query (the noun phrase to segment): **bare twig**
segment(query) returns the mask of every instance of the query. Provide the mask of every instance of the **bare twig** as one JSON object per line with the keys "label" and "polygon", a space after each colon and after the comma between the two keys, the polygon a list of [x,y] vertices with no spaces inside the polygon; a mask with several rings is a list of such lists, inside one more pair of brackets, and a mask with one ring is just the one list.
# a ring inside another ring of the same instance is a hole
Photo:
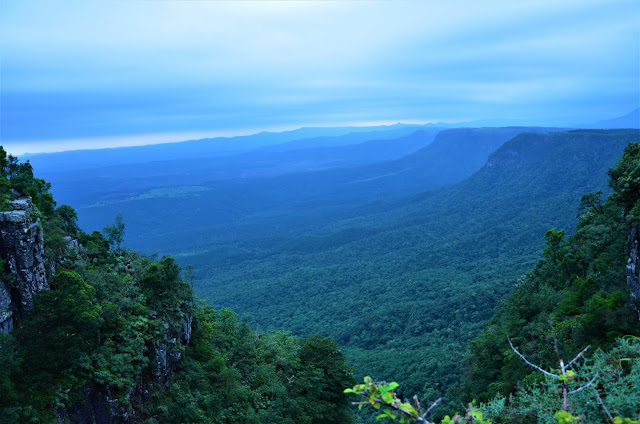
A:
{"label": "bare twig", "polygon": [[586,384],[586,385],[572,391],[567,394],[570,395],[571,395],[579,392],[587,388],[593,384],[598,377],[599,376],[597,372],[596,374],[589,383]]}
{"label": "bare twig", "polygon": [[606,414],[608,418],[610,423],[613,423],[613,418],[609,411],[602,400],[600,396],[598,391],[594,388],[594,392],[598,400]]}
{"label": "bare twig", "polygon": [[429,407],[425,413],[426,416],[435,406],[437,406],[442,400],[442,398],[438,398],[437,400],[433,402],[431,406]]}
{"label": "bare twig", "polygon": [[414,395],[413,398],[415,406],[416,404],[416,409],[421,417],[424,417],[425,414],[423,414],[422,408],[418,398],[417,395]]}
{"label": "bare twig", "polygon": [[581,352],[577,354],[575,358],[570,361],[566,366],[565,369],[567,369],[577,360],[590,348],[590,344],[581,351]]}
{"label": "bare twig", "polygon": [[527,360],[513,345],[509,337],[508,336],[508,341],[513,351],[527,364],[548,376],[558,379],[559,379],[559,376],[551,373],[543,369]]}

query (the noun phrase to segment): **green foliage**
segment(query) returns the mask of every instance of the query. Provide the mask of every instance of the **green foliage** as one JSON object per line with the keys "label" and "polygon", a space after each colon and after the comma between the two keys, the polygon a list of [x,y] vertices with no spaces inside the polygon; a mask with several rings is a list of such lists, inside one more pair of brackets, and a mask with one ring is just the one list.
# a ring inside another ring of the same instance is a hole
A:
{"label": "green foliage", "polygon": [[[395,382],[388,383],[384,382],[375,382],[368,376],[364,378],[364,384],[359,384],[351,388],[344,389],[344,393],[353,394],[364,398],[364,401],[353,402],[354,405],[358,405],[358,409],[362,409],[365,406],[371,405],[378,413],[376,420],[387,418],[394,420],[398,420],[400,423],[417,422],[429,424],[431,422],[426,418],[432,407],[423,412],[422,406],[415,395],[414,398],[414,405],[408,402],[403,402],[397,395],[395,390],[399,385]],[[483,412],[477,409],[473,404],[469,404],[464,416],[456,414],[452,417],[447,415],[442,418],[440,424],[458,424],[463,423],[486,424],[491,424],[491,421],[483,419]],[[438,399],[431,407],[435,406],[441,399]]]}
{"label": "green foliage", "polygon": [[[495,422],[508,422],[516,416],[525,421],[527,417],[543,422],[572,422],[576,419],[570,412],[577,411],[590,422],[603,420],[603,410],[595,399],[593,390],[585,390],[572,397],[572,410],[553,415],[557,405],[557,381],[544,380],[510,351],[506,341],[507,334],[521,346],[525,357],[546,369],[557,366],[557,354],[552,347],[555,343],[562,354],[574,355],[589,343],[597,353],[578,369],[576,380],[587,381],[599,373],[596,386],[606,403],[622,416],[639,416],[640,410],[626,407],[628,401],[640,406],[640,398],[622,388],[639,386],[635,370],[640,362],[635,351],[638,339],[624,335],[638,336],[640,332],[636,312],[632,307],[626,282],[626,259],[625,251],[631,216],[640,195],[635,183],[640,165],[640,149],[637,143],[630,143],[618,165],[609,171],[613,192],[604,204],[600,199],[600,192],[582,197],[581,219],[574,234],[566,241],[563,231],[551,230],[546,233],[547,243],[543,258],[534,269],[519,285],[490,321],[483,334],[471,343],[465,388],[456,394],[460,398],[473,397],[485,400],[493,399],[488,405],[492,408],[502,404],[503,414],[493,414]],[[625,361],[629,367],[626,372],[621,363],[613,367],[610,358],[619,357],[622,351],[627,351]],[[567,384],[574,383],[568,376],[559,378]]]}
{"label": "green foliage", "polygon": [[275,333],[258,336],[228,308],[216,311],[208,307],[201,307],[198,311],[194,324],[193,341],[187,350],[187,357],[179,363],[178,371],[169,390],[155,412],[163,422],[231,423],[242,422],[271,423],[353,423],[353,417],[340,388],[353,380],[345,364],[345,359],[334,342],[319,335],[300,340],[285,333]]}
{"label": "green foliage", "polygon": [[[465,416],[443,417],[441,423],[483,422],[499,424],[516,423],[532,423],[563,424],[582,422],[638,423],[640,419],[640,393],[637,389],[640,385],[640,337],[626,337],[619,340],[609,352],[598,350],[590,359],[585,359],[581,354],[555,376],[538,374],[539,378],[520,381],[518,392],[506,398],[500,395],[488,402],[477,405],[473,402],[468,407]],[[345,390],[345,392],[363,397],[365,401],[353,402],[359,409],[371,405],[377,412],[377,419],[388,418],[402,422],[414,421],[428,423],[427,415],[414,395],[414,406],[398,398],[395,391],[397,383],[374,383],[370,377],[365,377],[364,383]],[[567,366],[573,366],[575,370],[568,370]]]}
{"label": "green foliage", "polygon": [[[35,195],[45,224],[48,256],[60,262],[52,290],[38,295],[32,315],[17,335],[17,343],[0,341],[0,355],[10,364],[0,370],[0,383],[6,392],[7,415],[19,422],[29,419],[52,420],[52,410],[79,404],[87,390],[106,387],[116,400],[114,406],[154,422],[348,423],[354,420],[339,389],[353,383],[345,358],[332,340],[313,335],[301,340],[285,333],[257,334],[230,310],[196,306],[190,284],[182,281],[177,263],[171,258],[144,257],[122,247],[124,224],[121,214],[104,234],[79,232],[74,211],[64,205],[56,209],[45,182],[39,183],[29,167],[5,157],[4,180]],[[428,194],[413,202],[351,216],[325,227],[326,234],[244,240],[189,258],[208,279],[216,270],[215,294],[216,306],[229,302],[254,311],[253,319],[268,327],[289,328],[300,334],[332,334],[361,367],[372,362],[376,373],[386,376],[396,373],[408,381],[407,390],[434,398],[456,384],[462,371],[460,361],[465,342],[475,335],[492,312],[498,298],[512,290],[509,282],[535,262],[535,237],[575,195],[578,180],[592,178],[591,167],[570,169],[576,178],[560,189],[549,182],[568,172],[562,159],[550,164],[543,159],[520,163],[516,177],[508,166],[488,168],[444,195]],[[499,410],[527,421],[544,415],[512,393],[518,381],[537,398],[557,402],[557,387],[531,372],[505,345],[508,333],[533,361],[552,368],[556,356],[548,340],[557,337],[561,353],[575,354],[586,342],[608,353],[622,334],[638,334],[637,317],[629,307],[624,278],[626,220],[634,211],[633,179],[612,169],[614,195],[604,204],[597,195],[583,198],[581,220],[571,238],[555,228],[547,233],[543,260],[515,288],[515,292],[472,345],[467,384],[451,397],[483,399],[488,409],[469,408],[464,416],[444,417],[442,422],[481,422],[486,417],[506,420]],[[182,358],[166,370],[171,379],[153,386],[146,399],[131,394],[163,370],[156,355],[167,351]],[[384,417],[398,416],[393,404],[419,411],[383,383],[376,396]],[[76,236],[81,246],[75,256],[65,251],[63,235]],[[555,418],[556,407],[548,407],[550,420],[571,422],[575,410]],[[607,378],[598,381],[607,402],[615,402],[615,388],[604,389]],[[634,170],[633,147],[617,167]],[[636,374],[623,357],[620,368],[634,385]],[[579,368],[574,377],[577,382],[589,377],[592,370]],[[522,206],[516,218],[504,212],[511,203]],[[543,206],[529,199],[554,194],[553,200]],[[525,191],[528,175],[544,175]],[[533,145],[527,153],[537,160],[543,156]],[[619,405],[634,396],[620,390]],[[191,340],[181,336],[190,323],[193,329]],[[466,208],[459,208],[459,198],[466,198]],[[271,222],[257,218],[252,226]],[[498,180],[505,183],[484,191]]]}
{"label": "green foliage", "polygon": [[108,242],[110,246],[114,247],[119,251],[124,240],[125,225],[123,216],[122,212],[118,212],[114,220],[113,224],[105,226],[103,229],[103,233]]}
{"label": "green foliage", "polygon": [[615,194],[603,205],[601,211],[592,210],[583,214],[575,234],[566,242],[563,231],[550,230],[547,234],[547,246],[544,251],[544,258],[519,286],[491,320],[482,335],[471,343],[466,395],[486,400],[500,393],[505,395],[511,392],[516,382],[532,371],[511,355],[506,340],[507,333],[523,347],[525,355],[541,366],[548,367],[557,360],[549,339],[556,337],[563,352],[576,354],[586,344],[607,349],[619,337],[626,334],[640,335],[637,317],[630,304],[625,271],[626,260],[625,253],[627,228],[623,218],[623,210]]}
{"label": "green foliage", "polygon": [[[640,393],[637,388],[640,383],[640,339],[633,337],[625,337],[617,341],[610,351],[597,350],[591,358],[580,360],[575,366],[575,373],[568,383],[570,391],[582,387],[586,388],[569,396],[567,410],[558,410],[562,404],[562,396],[559,390],[559,380],[549,377],[529,378],[519,384],[519,391],[507,397],[499,396],[479,407],[496,423],[527,422],[554,423],[579,417],[582,422],[634,422],[633,418],[620,417],[640,417]],[[610,418],[608,413],[618,415]],[[595,382],[589,386],[590,381]]]}
{"label": "green foliage", "polygon": [[625,149],[624,155],[619,161],[617,166],[609,171],[610,181],[610,185],[614,191],[614,199],[624,206],[626,213],[637,207],[640,194],[640,143],[629,143]]}
{"label": "green foliage", "polygon": [[6,152],[2,146],[0,146],[0,207],[3,207],[9,199],[10,191],[14,190],[20,194],[30,196],[35,206],[46,216],[52,215],[56,204],[49,190],[52,186],[42,179],[34,177],[32,165],[28,162],[23,163],[19,163],[18,159],[11,155],[7,156]]}
{"label": "green foliage", "polygon": [[[353,423],[354,417],[340,388],[353,382],[343,354],[332,340],[317,336],[300,339],[285,333],[257,334],[230,309],[214,310],[195,301],[191,283],[181,280],[179,264],[171,257],[147,257],[122,247],[124,224],[121,214],[104,232],[87,234],[78,228],[76,212],[70,207],[63,205],[40,215],[44,223],[46,256],[56,264],[57,273],[51,281],[51,288],[36,294],[33,307],[14,336],[0,334],[0,422],[54,422],[66,417],[75,423],[74,412],[104,403],[103,409],[129,414],[147,422],[190,423],[288,423],[292,424]],[[31,179],[31,166],[20,166],[15,158],[0,155],[4,171],[21,189],[29,191],[40,183]],[[70,249],[67,236],[78,238],[78,248]],[[41,208],[48,197],[42,195],[38,203]]]}
{"label": "green foliage", "polygon": [[[245,201],[236,208],[247,213],[235,222],[232,218],[239,214],[226,200],[241,197],[215,191],[207,199],[185,198],[180,207],[202,207],[219,218],[199,221],[200,228],[163,235],[145,226],[144,232],[179,254],[179,260],[194,265],[197,271],[196,290],[216,308],[227,306],[248,317],[251,324],[266,329],[285,329],[301,335],[316,333],[331,337],[342,346],[359,379],[365,374],[402,381],[401,391],[427,398],[442,396],[451,386],[456,386],[464,372],[464,361],[458,360],[494,313],[499,301],[515,290],[514,283],[536,265],[544,245],[544,232],[553,226],[566,229],[564,242],[576,227],[576,213],[582,193],[607,189],[607,168],[614,164],[635,132],[572,131],[546,135],[522,134],[508,142],[491,157],[490,164],[457,185],[399,200],[390,195],[364,204],[352,204],[336,197],[325,200],[301,200],[255,213],[256,203],[273,202],[254,186],[267,183],[246,181],[235,188]],[[296,190],[294,181],[277,180],[287,186],[270,185],[265,193],[276,197]],[[602,266],[619,257],[611,253],[600,258]],[[608,238],[606,225],[594,236]],[[145,207],[144,203],[132,202],[131,207]],[[588,216],[597,212],[583,211]]]}
{"label": "green foliage", "polygon": [[96,301],[96,293],[95,288],[85,283],[80,275],[72,271],[61,271],[55,275],[52,281],[53,290],[44,291],[37,297],[33,312],[26,323],[21,333],[26,344],[37,344],[43,347],[29,349],[26,356],[29,368],[42,366],[46,367],[53,366],[64,368],[71,366],[81,355],[90,351],[97,344],[99,330],[101,323],[100,308]]}

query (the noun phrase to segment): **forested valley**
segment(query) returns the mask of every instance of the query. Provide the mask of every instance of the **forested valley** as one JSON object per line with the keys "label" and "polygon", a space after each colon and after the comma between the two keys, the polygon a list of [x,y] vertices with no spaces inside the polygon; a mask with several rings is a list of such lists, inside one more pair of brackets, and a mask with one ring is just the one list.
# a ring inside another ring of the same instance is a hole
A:
{"label": "forested valley", "polygon": [[[331,423],[370,422],[379,412],[351,408],[344,390],[366,377],[401,383],[393,395],[430,401],[443,398],[430,417],[437,421],[471,401],[494,422],[555,422],[559,408],[553,386],[518,357],[506,336],[524,356],[545,369],[557,368],[556,352],[569,360],[590,344],[579,364],[577,381],[584,383],[599,374],[594,387],[617,416],[640,419],[640,349],[638,316],[627,281],[628,239],[637,227],[640,186],[640,155],[638,130],[569,130],[537,127],[451,128],[411,126],[317,135],[309,138],[262,136],[245,139],[245,151],[222,150],[168,160],[165,153],[141,154],[102,167],[91,151],[31,157],[28,164],[2,153],[2,208],[9,214],[29,196],[33,209],[26,208],[26,224],[42,226],[48,287],[33,296],[32,306],[16,293],[21,289],[6,260],[2,277],[9,299],[25,301],[12,309],[15,331],[1,335],[0,401],[4,422],[180,422]],[[604,422],[608,418],[590,390],[573,397],[570,411],[588,422]]]}

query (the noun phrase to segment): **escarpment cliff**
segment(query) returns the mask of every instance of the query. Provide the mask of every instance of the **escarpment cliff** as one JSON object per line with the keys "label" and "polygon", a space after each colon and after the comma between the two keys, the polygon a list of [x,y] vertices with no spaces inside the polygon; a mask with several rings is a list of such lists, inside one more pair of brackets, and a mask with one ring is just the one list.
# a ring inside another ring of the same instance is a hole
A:
{"label": "escarpment cliff", "polygon": [[[70,422],[75,424],[116,423],[141,423],[150,417],[145,409],[153,397],[165,392],[191,338],[193,317],[191,292],[186,284],[181,282],[177,265],[171,258],[156,263],[131,251],[110,249],[108,240],[99,233],[86,234],[76,229],[73,214],[69,207],[49,208],[47,214],[42,214],[31,198],[12,192],[3,203],[0,217],[0,333],[15,333],[0,341],[0,349],[4,349],[3,340],[14,340],[26,373],[37,374],[43,378],[26,377],[8,365],[4,375],[12,374],[19,387],[33,387],[33,393],[44,393],[52,387],[56,388],[51,398],[46,398],[43,415],[57,422]],[[22,411],[2,422],[23,422]],[[39,394],[27,402],[42,402],[46,395]],[[60,377],[66,374],[75,376],[67,381]],[[0,387],[3,369],[0,363]]]}
{"label": "escarpment cliff", "polygon": [[47,267],[44,248],[44,240],[42,226],[35,209],[29,197],[20,197],[8,202],[8,210],[0,213],[0,259],[4,260],[0,288],[0,332],[11,332],[33,305],[33,296],[43,290],[49,288],[48,276],[51,270]]}
{"label": "escarpment cliff", "polygon": [[631,302],[640,315],[640,251],[639,247],[640,241],[640,223],[632,226],[629,232],[628,238],[627,255],[628,259],[627,268],[627,281],[630,291]]}

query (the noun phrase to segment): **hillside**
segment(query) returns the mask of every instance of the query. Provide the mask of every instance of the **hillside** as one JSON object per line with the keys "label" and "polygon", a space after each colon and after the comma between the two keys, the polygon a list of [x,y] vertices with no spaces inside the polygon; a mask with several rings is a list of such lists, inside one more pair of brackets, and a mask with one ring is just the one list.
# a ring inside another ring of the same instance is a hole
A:
{"label": "hillside", "polygon": [[327,224],[318,232],[302,237],[283,237],[238,241],[204,253],[180,257],[184,262],[194,264],[200,272],[197,291],[213,305],[229,305],[263,328],[288,328],[299,334],[317,332],[334,337],[347,351],[352,364],[380,378],[393,378],[404,381],[407,392],[440,393],[457,380],[460,368],[456,362],[444,360],[451,351],[463,350],[466,343],[479,332],[499,299],[510,292],[517,277],[529,271],[537,261],[546,230],[553,227],[574,229],[581,194],[606,188],[606,171],[620,155],[628,141],[638,137],[637,131],[573,131],[553,134],[523,134],[512,139],[492,154],[484,167],[468,179],[459,184],[397,203],[368,205],[359,209],[357,217]]}

